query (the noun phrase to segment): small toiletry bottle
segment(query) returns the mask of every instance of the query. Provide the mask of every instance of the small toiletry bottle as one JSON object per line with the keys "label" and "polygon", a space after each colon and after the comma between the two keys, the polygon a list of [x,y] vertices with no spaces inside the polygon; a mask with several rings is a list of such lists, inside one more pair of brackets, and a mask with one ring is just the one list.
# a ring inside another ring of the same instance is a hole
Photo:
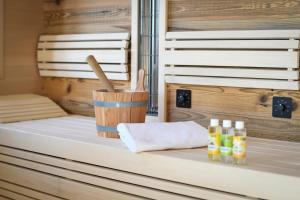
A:
{"label": "small toiletry bottle", "polygon": [[233,153],[234,163],[237,164],[245,164],[246,160],[246,131],[245,126],[243,121],[236,121],[235,126],[235,128],[233,140]]}
{"label": "small toiletry bottle", "polygon": [[208,128],[209,137],[208,152],[208,157],[210,160],[219,161],[220,159],[220,153],[221,135],[221,128],[219,125],[219,120],[217,119],[211,119],[210,124],[210,125]]}
{"label": "small toiletry bottle", "polygon": [[221,139],[221,145],[220,149],[221,153],[221,160],[226,163],[232,163],[233,161],[232,153],[233,141],[234,129],[232,128],[232,124],[231,120],[223,120],[223,125]]}

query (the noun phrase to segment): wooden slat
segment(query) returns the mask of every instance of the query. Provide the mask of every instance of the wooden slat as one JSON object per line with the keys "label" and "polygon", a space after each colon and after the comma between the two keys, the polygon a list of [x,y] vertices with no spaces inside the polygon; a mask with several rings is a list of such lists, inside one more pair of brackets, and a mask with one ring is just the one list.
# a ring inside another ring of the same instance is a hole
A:
{"label": "wooden slat", "polygon": [[104,48],[108,49],[117,48],[128,48],[129,42],[127,41],[102,41],[100,42],[96,41],[90,42],[81,41],[77,42],[39,42],[38,45],[38,49],[66,49],[83,48],[87,49],[90,48],[94,48],[99,49]]}
{"label": "wooden slat", "polygon": [[299,82],[297,81],[292,81],[270,80],[249,79],[233,78],[219,78],[201,77],[179,76],[166,76],[165,79],[167,83],[183,84],[200,85],[208,85],[215,86],[213,85],[224,86],[234,87],[259,88],[266,88],[283,89],[294,90],[298,90],[300,89]]}
{"label": "wooden slat", "polygon": [[165,48],[174,48],[195,49],[229,49],[298,49],[299,47],[299,40],[217,40],[213,41],[205,40],[187,40],[185,41],[166,41],[165,44]]}
{"label": "wooden slat", "polygon": [[52,103],[38,103],[36,104],[29,104],[25,105],[27,104],[19,105],[21,104],[16,105],[12,105],[8,106],[0,107],[0,112],[3,111],[12,110],[20,108],[35,108],[39,106],[45,106],[43,107],[52,106]]}
{"label": "wooden slat", "polygon": [[31,107],[23,107],[9,108],[4,110],[0,110],[0,115],[2,116],[6,116],[11,114],[15,115],[16,114],[24,114],[28,112],[37,112],[41,111],[42,112],[54,110],[57,108],[57,105],[53,104],[49,104],[45,106],[44,105],[40,106],[35,105]]}
{"label": "wooden slat", "polygon": [[3,155],[0,154],[0,160],[6,163],[23,167],[50,174],[77,181],[83,182],[88,184],[97,185],[95,186],[110,188],[120,192],[123,192],[148,198],[153,198],[159,200],[171,200],[175,199],[182,200],[190,200],[195,199],[190,197],[182,196],[177,194],[165,192],[160,190],[155,190],[151,188],[148,188],[137,185],[130,184],[109,179],[96,176],[88,175],[84,173],[80,173],[50,166],[25,160]]}
{"label": "wooden slat", "polygon": [[[92,71],[91,67],[87,64],[80,64],[76,63],[72,64],[59,63],[38,63],[38,67],[39,69],[50,70],[58,70],[77,71]],[[101,67],[103,71],[108,72],[128,72],[128,65],[122,64],[100,64]]]}
{"label": "wooden slat", "polygon": [[12,200],[12,199],[7,197],[1,196],[1,193],[0,196],[0,200]]}
{"label": "wooden slat", "polygon": [[21,95],[10,95],[0,96],[0,123],[5,123],[26,120],[33,120],[37,119],[55,117],[65,116],[68,114],[63,110],[51,100],[49,98],[37,95],[31,94],[25,94]]}
{"label": "wooden slat", "polygon": [[163,54],[165,64],[176,65],[197,65],[220,66],[235,66],[264,67],[270,67],[277,68],[275,67],[286,68],[298,68],[299,64],[298,52],[261,51],[198,51],[174,51],[166,51],[164,55]]}
{"label": "wooden slat", "polygon": [[0,179],[0,188],[1,188],[17,193],[30,197],[35,198],[33,199],[46,200],[60,200],[61,198],[49,195],[38,191],[32,190],[27,187],[24,187],[17,185],[4,181],[1,181]]}
{"label": "wooden slat", "polygon": [[94,55],[97,60],[102,63],[127,63],[127,50],[53,50],[45,51],[39,50],[38,53],[38,61],[41,62],[86,62],[86,58],[90,55]]}
{"label": "wooden slat", "polygon": [[166,35],[166,39],[291,39],[291,38],[295,39],[299,39],[300,37],[300,30],[240,30],[236,31],[194,31],[172,32],[167,32]]}
{"label": "wooden slat", "polygon": [[128,33],[104,33],[100,34],[74,34],[56,35],[42,35],[39,40],[42,41],[78,41],[97,40],[129,40],[130,38],[130,34]]}
{"label": "wooden slat", "polygon": [[16,184],[23,186],[27,186],[30,181],[30,187],[35,190],[42,191],[49,194],[63,198],[70,199],[91,199],[100,200],[115,199],[126,200],[145,199],[140,197],[139,197],[114,191],[115,190],[106,189],[89,185],[71,180],[62,178],[39,172],[3,163],[0,163],[0,175],[3,180],[11,181]]}
{"label": "wooden slat", "polygon": [[20,121],[35,120],[42,119],[53,118],[58,116],[62,116],[60,112],[52,111],[54,112],[38,113],[40,114],[33,113],[29,115],[28,114],[22,115],[18,115],[10,117],[0,118],[0,122],[3,123],[20,122]]}
{"label": "wooden slat", "polygon": [[34,200],[33,198],[25,196],[21,194],[16,193],[2,188],[0,188],[0,195],[2,195],[9,198],[16,200]]}
{"label": "wooden slat", "polygon": [[129,173],[111,169],[76,162],[52,157],[51,156],[41,155],[34,153],[0,146],[0,150],[1,154],[9,155],[15,157],[22,158],[24,159],[59,167],[70,170],[99,176],[111,179],[151,188],[158,189],[164,191],[172,192],[188,196],[197,198],[201,198],[209,200],[217,200],[221,199],[226,200],[242,200],[246,198],[232,194],[211,190],[204,188],[191,187],[183,184],[167,181],[161,179],[157,179],[150,177],[142,176],[137,174]]}
{"label": "wooden slat", "polygon": [[178,75],[185,76],[183,75],[197,76],[201,76],[222,77],[236,77],[251,78],[272,79],[283,79],[298,80],[299,78],[299,71],[277,70],[265,70],[245,69],[224,68],[202,67],[166,67],[165,70],[165,74],[170,75]]}
{"label": "wooden slat", "polygon": [[1,115],[1,119],[4,118],[4,119],[7,118],[19,117],[29,115],[45,115],[45,117],[48,113],[50,114],[57,113],[58,115],[62,111],[57,109],[57,105],[52,105],[51,107],[47,108],[42,107],[40,108],[20,109],[16,109],[12,111],[5,111],[0,113]]}
{"label": "wooden slat", "polygon": [[[94,72],[76,71],[62,71],[54,70],[56,71],[48,70],[40,70],[40,75],[46,77],[62,77],[77,78],[96,79],[98,79],[95,73]],[[128,73],[105,73],[108,79],[113,80],[129,80],[129,77]]]}

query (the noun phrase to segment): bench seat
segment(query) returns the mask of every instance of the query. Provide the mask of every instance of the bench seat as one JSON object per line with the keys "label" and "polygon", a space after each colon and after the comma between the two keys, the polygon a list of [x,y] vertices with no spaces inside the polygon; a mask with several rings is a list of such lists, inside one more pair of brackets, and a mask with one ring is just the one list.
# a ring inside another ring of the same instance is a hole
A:
{"label": "bench seat", "polygon": [[69,116],[57,118],[13,123],[0,125],[0,187],[6,197],[13,198],[17,195],[30,199],[165,199],[210,199],[237,200],[253,198],[270,199],[298,199],[300,195],[300,143],[252,138],[248,137],[248,157],[247,164],[243,166],[231,165],[208,161],[206,148],[149,152],[134,154],[129,151],[120,140],[96,137],[95,118],[79,116]]}

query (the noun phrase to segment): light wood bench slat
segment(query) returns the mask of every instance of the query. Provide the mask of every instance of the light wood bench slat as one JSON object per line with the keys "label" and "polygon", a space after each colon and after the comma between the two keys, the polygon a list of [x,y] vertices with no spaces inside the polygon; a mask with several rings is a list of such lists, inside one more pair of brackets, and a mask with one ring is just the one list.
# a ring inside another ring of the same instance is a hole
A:
{"label": "light wood bench slat", "polygon": [[60,117],[68,114],[63,110],[51,100],[49,98],[37,95],[31,94],[24,94],[22,95],[10,95],[0,96],[0,123],[4,123],[20,121],[29,120],[34,120],[43,118]]}
{"label": "light wood bench slat", "polygon": [[[177,65],[191,65],[214,66],[233,66],[240,67],[238,66],[255,67],[259,67],[282,68],[298,68],[299,62],[298,52],[278,51],[231,51],[227,50],[215,51],[214,50],[210,51],[185,51],[175,50],[173,51],[166,51],[164,57],[164,64]],[[256,72],[259,73],[259,70]]]}
{"label": "light wood bench slat", "polygon": [[194,31],[172,32],[167,32],[166,35],[166,39],[200,39],[198,38],[207,39],[289,39],[291,38],[295,39],[299,39],[300,37],[300,30],[235,30],[231,31]]}
{"label": "light wood bench slat", "polygon": [[[78,78],[93,79],[97,79],[97,77],[95,73],[94,72],[78,71],[65,71],[53,70],[55,71],[49,70],[40,70],[40,75],[46,77],[61,77]],[[106,72],[105,74],[109,80],[129,80],[129,74],[127,73],[112,73]]]}
{"label": "light wood bench slat", "polygon": [[38,49],[78,49],[82,48],[85,49],[94,48],[99,49],[104,48],[104,49],[123,48],[128,48],[130,42],[122,40],[120,41],[108,41],[94,42],[96,41],[90,42],[85,42],[81,41],[73,42],[39,42],[38,45]]}
{"label": "light wood bench slat", "polygon": [[297,40],[217,40],[213,41],[205,40],[195,40],[197,41],[190,40],[192,41],[186,40],[188,41],[166,41],[165,44],[165,48],[180,48],[185,49],[183,48],[190,49],[286,49],[298,49],[299,47],[299,41]]}
{"label": "light wood bench slat", "polygon": [[299,82],[297,81],[292,81],[288,82],[288,81],[275,80],[271,80],[249,79],[244,79],[224,78],[220,78],[216,77],[212,78],[208,77],[200,77],[178,76],[174,76],[166,75],[165,77],[166,83],[182,84],[201,85],[216,85],[220,86],[239,87],[261,88],[269,89],[268,88],[278,89],[285,90],[283,89],[292,90],[298,90],[300,89]]}
{"label": "light wood bench slat", "polygon": [[62,167],[62,168],[80,172],[99,176],[115,180],[129,183],[133,184],[147,187],[169,192],[176,193],[197,198],[201,198],[211,200],[216,200],[220,199],[227,200],[241,200],[246,198],[231,194],[209,190],[210,189],[192,187],[186,185],[163,180],[150,177],[143,176],[136,174],[124,172],[107,168],[104,168],[100,166],[95,166],[66,160],[33,153],[5,147],[0,146],[0,150],[1,154],[9,155],[41,163],[44,163],[53,166]]}
{"label": "light wood bench slat", "polygon": [[165,69],[165,73],[166,75],[199,76],[221,77],[235,77],[252,78],[273,79],[282,79],[286,80],[288,79],[295,80],[299,80],[299,71],[294,70],[296,71],[278,70],[270,69],[260,70],[258,74],[256,69],[245,69],[225,68],[203,67],[185,67],[179,66],[181,67],[166,67]]}
{"label": "light wood bench slat", "polygon": [[0,188],[4,189],[21,194],[25,195],[26,196],[31,197],[35,199],[44,200],[61,200],[61,198],[52,196],[48,194],[43,193],[38,191],[32,190],[28,188],[13,184],[8,182],[2,181],[0,179]]}
{"label": "light wood bench slat", "polygon": [[[76,71],[92,71],[91,67],[87,64],[74,63],[70,64],[61,63],[57,64],[53,63],[38,63],[38,66],[40,70],[57,70]],[[128,72],[128,66],[124,64],[102,64],[102,63],[100,64],[103,71],[108,72]]]}
{"label": "light wood bench slat", "polygon": [[18,200],[34,200],[33,198],[22,195],[8,190],[4,189],[0,187],[0,195],[2,195],[11,199]]}
{"label": "light wood bench slat", "polygon": [[57,50],[41,51],[42,50],[38,51],[38,61],[41,62],[86,62],[86,60],[87,56],[92,55],[98,60],[102,63],[127,63],[127,51],[125,50]]}
{"label": "light wood bench slat", "polygon": [[138,185],[134,185],[105,178],[98,176],[89,175],[84,173],[80,173],[68,170],[62,168],[58,168],[38,163],[20,159],[8,156],[2,155],[0,153],[0,160],[6,163],[16,165],[20,167],[24,167],[29,169],[54,175],[75,181],[79,181],[84,183],[91,184],[96,186],[110,188],[118,191],[127,193],[130,192],[131,194],[140,196],[148,198],[153,198],[159,200],[170,200],[174,199],[183,200],[188,200],[188,199],[192,200],[193,198],[188,197],[162,191],[144,187]]}
{"label": "light wood bench slat", "polygon": [[140,197],[136,197],[132,195],[122,193],[111,190],[90,185],[59,177],[19,167],[3,163],[0,163],[0,175],[3,180],[8,180],[14,183],[22,186],[26,186],[30,182],[32,188],[39,191],[43,191],[46,193],[63,198],[68,199],[89,199],[102,200],[113,199],[128,200],[147,199]]}
{"label": "light wood bench slat", "polygon": [[101,40],[105,40],[103,41],[110,40],[129,40],[130,38],[130,34],[128,33],[100,33],[98,34],[73,34],[55,35],[43,35],[40,37],[40,41],[77,41],[96,40],[94,41]]}

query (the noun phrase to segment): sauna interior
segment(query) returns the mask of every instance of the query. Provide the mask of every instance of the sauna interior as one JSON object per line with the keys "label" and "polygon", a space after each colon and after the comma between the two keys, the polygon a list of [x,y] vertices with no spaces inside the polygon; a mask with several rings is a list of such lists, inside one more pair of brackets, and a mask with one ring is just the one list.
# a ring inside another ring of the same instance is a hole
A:
{"label": "sauna interior", "polygon": [[[0,199],[37,200],[79,199],[84,200],[153,199],[168,200],[200,199],[213,200],[248,200],[252,199],[300,200],[300,72],[300,0],[85,0],[0,0]],[[226,134],[232,134],[230,150],[227,145]],[[233,125],[241,123],[243,127],[239,129]],[[234,163],[243,157],[242,164]],[[243,154],[237,151],[241,144]],[[234,140],[238,137],[242,139],[242,143]],[[232,126],[226,126],[229,119]]]}

